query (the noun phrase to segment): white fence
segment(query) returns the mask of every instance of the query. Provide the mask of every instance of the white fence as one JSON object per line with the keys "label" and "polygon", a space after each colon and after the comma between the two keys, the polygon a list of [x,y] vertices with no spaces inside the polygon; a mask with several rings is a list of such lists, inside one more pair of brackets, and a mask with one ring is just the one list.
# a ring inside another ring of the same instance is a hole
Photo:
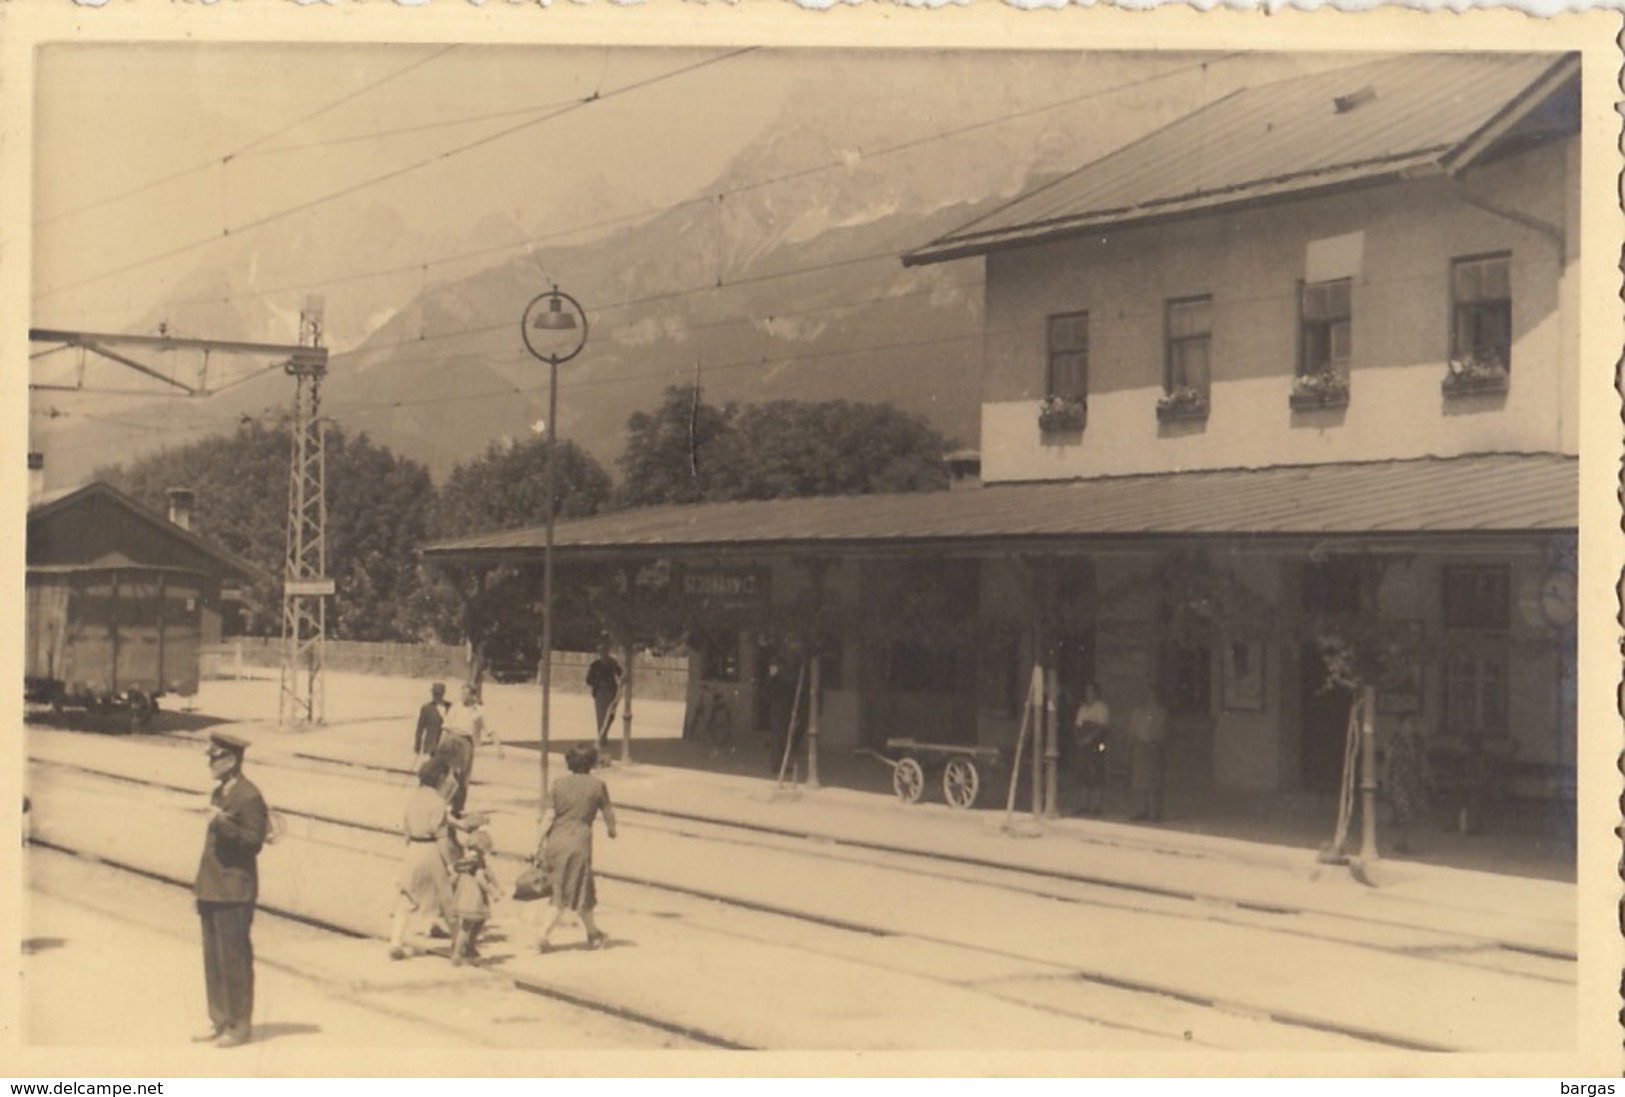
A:
{"label": "white fence", "polygon": [[[455,683],[466,679],[469,665],[464,648],[451,645],[353,642],[329,640],[324,644],[325,666],[330,671],[394,677],[440,679]],[[201,678],[237,678],[255,670],[276,669],[281,667],[284,648],[280,638],[238,637],[201,648]],[[635,697],[663,700],[682,700],[686,694],[688,663],[687,655],[640,656],[634,668]],[[552,675],[554,689],[566,692],[586,692],[585,673],[594,656],[590,653],[558,651],[553,653]]]}

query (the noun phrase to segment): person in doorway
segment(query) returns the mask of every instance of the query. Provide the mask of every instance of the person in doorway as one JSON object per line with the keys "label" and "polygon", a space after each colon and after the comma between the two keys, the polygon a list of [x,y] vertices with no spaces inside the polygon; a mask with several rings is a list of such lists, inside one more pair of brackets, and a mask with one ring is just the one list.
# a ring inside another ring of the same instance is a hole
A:
{"label": "person in doorway", "polygon": [[263,795],[241,772],[247,742],[234,736],[218,733],[211,735],[206,755],[215,786],[211,794],[204,847],[193,888],[201,924],[205,977],[210,1027],[194,1039],[224,1048],[242,1045],[250,1039],[254,994],[254,974],[251,929],[258,893],[257,857],[267,838],[270,817]]}
{"label": "person in doorway", "polygon": [[606,784],[591,772],[597,761],[597,750],[580,744],[568,750],[565,761],[570,772],[556,780],[549,791],[548,805],[540,825],[541,837],[536,863],[548,866],[552,874],[553,917],[538,938],[538,952],[549,952],[551,935],[569,910],[583,923],[589,949],[601,949],[607,939],[594,922],[596,895],[592,859],[594,822],[601,812],[609,838],[617,837],[616,821]]}
{"label": "person in doorway", "polygon": [[1106,755],[1111,711],[1094,683],[1090,682],[1083,687],[1083,700],[1079,705],[1074,718],[1072,759],[1074,776],[1079,789],[1079,813],[1086,815],[1103,815],[1106,772]]}
{"label": "person in doorway", "polygon": [[618,700],[623,674],[622,666],[613,658],[607,645],[600,645],[595,660],[590,664],[586,674],[586,682],[594,702],[596,717],[596,742],[600,752],[606,748]]}
{"label": "person in doorway", "polygon": [[431,699],[421,706],[414,735],[414,751],[415,765],[420,765],[434,754],[440,739],[445,717],[451,705],[445,698],[446,684],[438,681],[431,684]]}
{"label": "person in doorway", "polygon": [[1391,848],[1401,855],[1413,853],[1409,838],[1412,823],[1427,809],[1427,788],[1425,758],[1418,724],[1414,715],[1406,715],[1401,720],[1386,751],[1385,782],[1392,809],[1395,839]]}
{"label": "person in doorway", "polygon": [[1131,753],[1131,789],[1137,798],[1138,810],[1130,817],[1134,821],[1160,822],[1162,818],[1165,775],[1165,743],[1167,732],[1167,711],[1157,697],[1154,686],[1148,682],[1144,687],[1140,700],[1130,713],[1128,725]]}
{"label": "person in doorway", "polygon": [[451,790],[451,777],[445,761],[434,757],[420,766],[417,786],[409,793],[403,810],[402,825],[406,848],[398,885],[398,898],[392,917],[389,955],[398,961],[412,954],[404,941],[409,924],[415,917],[428,917],[442,926],[451,913],[450,873],[457,851],[448,814],[447,796]]}

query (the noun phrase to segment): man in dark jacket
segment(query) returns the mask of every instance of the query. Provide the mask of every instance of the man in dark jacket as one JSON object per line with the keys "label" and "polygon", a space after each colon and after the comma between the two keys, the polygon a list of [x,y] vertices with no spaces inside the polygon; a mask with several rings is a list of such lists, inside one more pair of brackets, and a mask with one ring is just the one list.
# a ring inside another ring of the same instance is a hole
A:
{"label": "man in dark jacket", "polygon": [[421,706],[414,736],[414,768],[429,756],[433,756],[439,743],[446,715],[451,706],[445,697],[445,683],[436,681],[431,685],[431,699]]}
{"label": "man in dark jacket", "polygon": [[601,752],[606,748],[623,674],[622,666],[613,658],[607,645],[600,645],[597,657],[589,666],[586,676],[586,682],[594,701],[597,724],[596,735],[598,748]]}
{"label": "man in dark jacket", "polygon": [[256,786],[241,775],[243,756],[248,744],[234,735],[211,734],[208,750],[209,767],[216,784],[211,795],[207,833],[194,888],[201,923],[206,987],[211,1027],[194,1039],[226,1047],[240,1046],[250,1038],[254,983],[253,956],[250,932],[257,896],[257,856],[267,838],[269,819],[266,803]]}

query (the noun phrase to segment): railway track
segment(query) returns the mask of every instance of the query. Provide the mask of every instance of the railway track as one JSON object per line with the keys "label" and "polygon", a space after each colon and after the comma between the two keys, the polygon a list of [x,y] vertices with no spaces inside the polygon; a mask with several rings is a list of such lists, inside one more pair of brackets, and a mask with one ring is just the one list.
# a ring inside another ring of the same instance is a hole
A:
{"label": "railway track", "polygon": [[[617,802],[617,814],[639,820],[638,825],[677,837],[735,847],[787,853],[802,857],[878,867],[902,876],[941,879],[1085,907],[1140,909],[1146,899],[1168,901],[1161,910],[1204,922],[1223,922],[1393,954],[1407,954],[1413,950],[1361,939],[1360,930],[1401,931],[1430,929],[1418,920],[1334,912],[1287,903],[1252,901],[1186,887],[1167,887],[1091,873],[1006,863],[977,856],[916,849],[878,841],[835,837],[799,829]],[[1475,957],[1498,954],[1553,962],[1552,972],[1533,976],[1572,984],[1577,952],[1484,934],[1454,933],[1434,950],[1438,962],[1478,966]],[[413,776],[404,768],[294,753],[295,764],[268,759],[260,765],[325,773],[367,774],[380,783],[397,784]],[[312,819],[394,835],[396,829],[371,821],[302,812],[288,812]],[[79,770],[180,791],[197,791],[116,772],[76,766]],[[628,882],[682,888],[627,877]]]}
{"label": "railway track", "polygon": [[[1151,904],[1157,917],[1192,923],[1221,923],[1248,933],[1289,936],[1404,957],[1413,962],[1489,971],[1508,978],[1573,986],[1573,958],[1503,942],[1465,937],[1431,939],[1423,949],[1413,944],[1383,944],[1382,935],[1410,927],[1268,905],[1244,906],[1186,891],[1137,887],[1086,875],[993,865],[977,858],[924,854],[879,843],[811,841],[798,831],[620,805],[618,811],[637,820],[636,828],[680,843],[709,843],[735,853],[834,861],[851,870],[870,870],[1072,906],[1083,910],[1146,913],[1139,904]],[[639,896],[677,896],[762,919],[817,927],[826,934],[930,948],[945,957],[944,973],[1004,961],[1039,973],[1036,977],[1092,988],[1110,995],[1112,1010],[1080,1009],[1076,1001],[1044,1002],[1024,985],[1011,993],[989,983],[979,993],[1061,1017],[1152,1037],[1201,1043],[1189,1033],[1206,1029],[1214,1016],[1288,1030],[1326,1035],[1351,1046],[1382,1046],[1415,1050],[1450,1050],[1448,1046],[1399,1031],[1204,993],[1175,981],[1126,977],[1119,971],[1069,962],[1019,948],[1001,947],[914,930],[870,918],[839,915],[640,873],[599,871],[599,876],[637,890],[624,893],[626,903],[656,910],[660,901]],[[393,826],[281,804],[278,810],[307,828],[303,839],[390,861],[395,855]],[[334,774],[397,787],[404,770],[307,758],[288,763],[264,757],[258,767]],[[37,765],[86,778],[194,797],[200,789],[74,763],[35,759]],[[633,1014],[626,1018],[712,1047],[748,1047],[752,1043],[660,1016]],[[613,1015],[623,1006],[533,979],[524,989]],[[878,977],[921,973],[870,955],[865,964]],[[1139,1024],[1124,1017],[1173,1014],[1177,1023]],[[1499,967],[1493,957],[1511,957],[1515,962]],[[335,923],[334,932],[358,932]],[[943,985],[961,983],[945,973]]]}
{"label": "railway track", "polygon": [[[619,1023],[677,1039],[667,1047],[733,1050],[749,1050],[732,1040],[662,1018],[646,1017],[619,1004],[596,1001],[555,989],[528,977],[483,973],[489,981],[557,1003],[566,1009],[612,1019]],[[137,879],[190,896],[191,882],[169,873],[117,860],[59,843],[36,839],[29,845],[45,855],[71,859]],[[367,933],[333,920],[270,903],[260,903],[256,908],[256,919],[284,922],[348,941],[371,940]],[[468,1027],[450,1024],[436,1016],[434,1010],[412,1011],[382,1006],[375,1000],[363,1003],[368,1010],[391,1019],[429,1026],[458,1041],[470,1041],[492,1047],[508,1046]],[[354,988],[299,963],[279,959],[275,953],[260,947],[256,962],[312,983],[353,1003],[360,999]],[[458,977],[465,980],[476,976],[474,969],[465,969]],[[80,898],[72,898],[78,905],[95,906]],[[549,1022],[558,1024],[556,1015]]]}

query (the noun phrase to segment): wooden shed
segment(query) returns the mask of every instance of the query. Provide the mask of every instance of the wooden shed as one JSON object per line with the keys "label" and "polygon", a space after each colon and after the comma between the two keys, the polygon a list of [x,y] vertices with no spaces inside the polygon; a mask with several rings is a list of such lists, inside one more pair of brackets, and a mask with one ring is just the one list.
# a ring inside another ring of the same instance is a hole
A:
{"label": "wooden shed", "polygon": [[94,708],[128,707],[138,723],[146,720],[162,696],[195,694],[199,677],[200,647],[220,640],[223,605],[235,585],[262,573],[254,564],[203,539],[184,526],[99,481],[37,499],[30,505],[27,524],[25,698],[36,703]]}

